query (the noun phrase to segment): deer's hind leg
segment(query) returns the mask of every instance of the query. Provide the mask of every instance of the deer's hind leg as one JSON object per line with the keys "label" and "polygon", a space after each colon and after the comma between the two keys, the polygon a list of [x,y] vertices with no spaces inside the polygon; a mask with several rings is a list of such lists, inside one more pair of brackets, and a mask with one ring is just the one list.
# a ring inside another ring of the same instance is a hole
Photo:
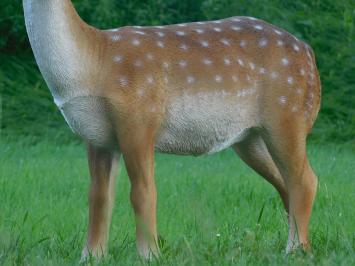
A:
{"label": "deer's hind leg", "polygon": [[108,240],[111,218],[115,195],[115,179],[118,169],[119,153],[103,148],[98,148],[88,143],[87,151],[88,149],[88,159],[91,178],[91,183],[89,195],[89,223],[87,244],[82,253],[82,260],[85,260],[88,255],[91,254],[97,257],[103,256],[105,253]]}
{"label": "deer's hind leg", "polygon": [[286,187],[284,182],[277,167],[274,162],[267,148],[265,143],[261,137],[258,132],[252,132],[248,137],[241,142],[234,144],[233,148],[242,160],[256,172],[263,177],[270,183],[273,185],[278,192],[282,200],[285,209],[288,213],[288,195]]}
{"label": "deer's hind leg", "polygon": [[[317,178],[312,170],[307,158],[306,149],[306,131],[302,122],[293,119],[287,127],[282,123],[278,123],[269,129],[264,138],[271,155],[283,178],[288,192],[289,206],[289,236],[286,251],[289,252],[301,245],[304,250],[310,250],[310,244],[308,238],[308,228],[313,202],[316,194],[317,182]],[[283,122],[288,123],[286,118]]]}

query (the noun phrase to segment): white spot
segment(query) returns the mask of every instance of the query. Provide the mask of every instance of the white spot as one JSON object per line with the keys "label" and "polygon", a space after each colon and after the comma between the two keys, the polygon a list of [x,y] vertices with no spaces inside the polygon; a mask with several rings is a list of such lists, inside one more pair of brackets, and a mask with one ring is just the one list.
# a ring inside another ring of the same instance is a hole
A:
{"label": "white spot", "polygon": [[187,64],[186,60],[181,60],[180,59],[179,64],[181,68],[185,68],[187,65]]}
{"label": "white spot", "polygon": [[293,113],[298,112],[299,108],[297,106],[293,106],[291,110]]}
{"label": "white spot", "polygon": [[259,73],[261,74],[265,74],[266,73],[266,69],[262,67],[259,69]]}
{"label": "white spot", "polygon": [[200,42],[203,47],[208,47],[209,46],[209,42],[205,40],[204,40]]}
{"label": "white spot", "polygon": [[116,42],[120,40],[121,40],[121,36],[119,35],[114,35],[110,37],[112,41]]}
{"label": "white spot", "polygon": [[306,53],[309,60],[309,64],[312,58],[309,50],[307,48]]}
{"label": "white spot", "polygon": [[242,20],[238,18],[232,18],[231,20],[235,22],[240,22]]}
{"label": "white spot", "polygon": [[200,25],[206,24],[205,23],[205,22],[195,22]]}
{"label": "white spot", "polygon": [[214,27],[213,30],[217,32],[222,32],[222,29],[218,27]]}
{"label": "white spot", "polygon": [[127,77],[120,77],[119,79],[119,83],[120,85],[125,87],[126,86],[128,85],[128,81]]}
{"label": "white spot", "polygon": [[224,45],[229,46],[230,46],[230,41],[226,39],[221,39],[221,41]]}
{"label": "white spot", "polygon": [[141,26],[133,26],[133,28],[140,29],[144,27]]}
{"label": "white spot", "polygon": [[238,90],[237,96],[239,97],[243,96],[242,97],[249,95],[251,95],[256,92],[256,89],[254,88],[245,88],[247,89],[243,89],[239,91]]}
{"label": "white spot", "polygon": [[244,63],[242,59],[237,59],[238,63],[240,66],[244,66]]}
{"label": "white spot", "polygon": [[239,81],[238,80],[237,76],[233,75],[232,78],[233,81],[235,82]]}
{"label": "white spot", "polygon": [[246,41],[245,40],[241,40],[240,42],[240,46],[243,47],[247,46],[246,45]]}
{"label": "white spot", "polygon": [[286,58],[282,58],[281,63],[282,61],[282,64],[286,66],[287,65],[289,64],[289,60]]}
{"label": "white spot", "polygon": [[231,60],[228,58],[224,58],[224,64],[227,65],[231,65]]}
{"label": "white spot", "polygon": [[133,38],[132,43],[134,46],[139,46],[140,44],[140,40],[138,39],[134,39]]}
{"label": "white spot", "polygon": [[259,43],[259,47],[265,47],[268,43],[267,39],[264,38],[260,40]]}
{"label": "white spot", "polygon": [[305,111],[305,115],[306,119],[309,119],[310,115],[307,111]]}
{"label": "white spot", "polygon": [[301,88],[297,88],[296,93],[296,94],[301,95],[303,93],[303,89]]}
{"label": "white spot", "polygon": [[184,27],[188,24],[182,23],[181,24],[177,24],[178,27]]}
{"label": "white spot", "polygon": [[246,18],[254,21],[257,20],[256,18],[252,17],[246,17]]}
{"label": "white spot", "polygon": [[165,35],[166,34],[160,31],[155,33],[160,37],[164,37]]}
{"label": "white spot", "polygon": [[215,20],[217,21],[212,21],[212,23],[218,24],[223,23],[219,20]]}
{"label": "white spot", "polygon": [[163,48],[165,47],[165,44],[161,41],[157,41],[156,43],[158,47]]}
{"label": "white spot", "polygon": [[143,95],[144,97],[145,91],[143,89],[139,89],[137,92],[138,96],[142,97]]}
{"label": "white spot", "polygon": [[305,71],[302,67],[300,70],[300,73],[303,77],[305,75]]}
{"label": "white spot", "polygon": [[287,102],[287,97],[285,96],[280,96],[279,98],[279,102],[281,105],[285,105]]}
{"label": "white spot", "polygon": [[134,61],[133,65],[134,63],[134,66],[139,67],[140,67],[144,64],[143,63],[142,61],[138,59],[139,60]]}
{"label": "white spot", "polygon": [[216,75],[215,77],[215,81],[219,83],[222,82],[222,77],[220,75]]}
{"label": "white spot", "polygon": [[251,80],[251,79],[250,75],[246,75],[246,80],[250,82]]}
{"label": "white spot", "polygon": [[212,65],[213,62],[209,59],[205,58],[204,60],[203,58],[203,63],[206,65]]}
{"label": "white spot", "polygon": [[154,105],[150,107],[150,112],[156,112],[156,107]]}
{"label": "white spot", "polygon": [[169,83],[168,75],[167,77],[165,74],[164,79],[164,83],[167,84]]}
{"label": "white spot", "polygon": [[148,60],[153,60],[154,59],[154,55],[150,53],[149,52],[146,56]]}
{"label": "white spot", "polygon": [[284,42],[282,40],[278,39],[277,42],[277,46],[283,46],[284,44]]}
{"label": "white spot", "polygon": [[195,78],[192,76],[188,76],[187,78],[187,82],[190,84],[194,83],[195,82]]}
{"label": "white spot", "polygon": [[118,32],[120,30],[116,28],[117,29],[111,29],[108,31],[114,32]]}
{"label": "white spot", "polygon": [[294,44],[293,47],[296,52],[298,52],[300,49],[298,45]]}
{"label": "white spot", "polygon": [[183,31],[176,31],[176,34],[179,36],[184,36],[187,34]]}
{"label": "white spot", "polygon": [[296,40],[294,41],[299,42],[299,40],[296,36],[292,35],[292,37]]}
{"label": "white spot", "polygon": [[252,71],[253,70],[255,69],[255,64],[251,62],[250,61],[249,65]]}
{"label": "white spot", "polygon": [[164,29],[166,27],[164,26],[155,26],[155,28],[160,29]]}
{"label": "white spot", "polygon": [[234,31],[238,31],[242,30],[242,28],[238,26],[233,26],[230,28]]}
{"label": "white spot", "polygon": [[187,49],[188,51],[188,46],[187,45],[183,43],[183,44],[180,45],[180,47],[181,49],[186,51]]}
{"label": "white spot", "polygon": [[114,62],[119,63],[122,61],[123,57],[124,56],[118,55],[116,56],[114,56],[113,59]]}
{"label": "white spot", "polygon": [[280,35],[284,34],[280,31],[276,29],[274,29],[274,32],[279,35]]}
{"label": "white spot", "polygon": [[264,28],[260,25],[255,25],[254,28],[258,30],[262,30]]}
{"label": "white spot", "polygon": [[204,32],[204,30],[198,28],[193,31],[195,31],[199,34],[205,33]]}
{"label": "white spot", "polygon": [[275,79],[279,76],[278,72],[274,71],[271,73],[271,78],[274,79]]}
{"label": "white spot", "polygon": [[154,82],[154,77],[152,75],[148,75],[150,76],[147,76],[147,81],[149,84],[153,84]]}
{"label": "white spot", "polygon": [[289,76],[287,79],[288,84],[293,84],[294,82],[294,81],[293,77]]}
{"label": "white spot", "polygon": [[139,31],[135,30],[132,32],[140,35],[146,35],[146,33],[142,31]]}
{"label": "white spot", "polygon": [[169,63],[167,62],[163,62],[163,64],[162,64],[165,69],[169,68]]}

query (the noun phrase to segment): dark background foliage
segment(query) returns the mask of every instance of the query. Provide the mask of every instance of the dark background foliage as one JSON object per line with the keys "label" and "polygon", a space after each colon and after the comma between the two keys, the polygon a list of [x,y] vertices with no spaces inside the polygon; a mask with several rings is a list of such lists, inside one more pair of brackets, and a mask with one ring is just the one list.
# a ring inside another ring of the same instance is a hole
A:
{"label": "dark background foliage", "polygon": [[[85,21],[99,28],[110,28],[127,25],[155,25],[222,18],[230,16],[243,15],[258,17],[283,28],[310,44],[315,51],[322,82],[322,106],[320,114],[312,134],[312,140],[319,141],[354,142],[355,124],[354,99],[355,91],[355,1],[351,0],[245,0],[121,0],[75,0],[74,3],[79,13]],[[0,7],[0,114],[2,135],[20,136],[25,134],[39,138],[46,134],[59,139],[72,140],[73,138],[53,102],[51,96],[38,71],[30,48],[24,26],[22,7],[22,1],[16,0],[1,0]]]}

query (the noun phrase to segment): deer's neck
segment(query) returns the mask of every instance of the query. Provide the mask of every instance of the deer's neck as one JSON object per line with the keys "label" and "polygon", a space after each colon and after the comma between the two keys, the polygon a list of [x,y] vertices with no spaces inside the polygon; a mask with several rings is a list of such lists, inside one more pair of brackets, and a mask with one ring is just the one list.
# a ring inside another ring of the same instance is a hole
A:
{"label": "deer's neck", "polygon": [[57,104],[59,105],[75,95],[80,94],[80,91],[89,89],[90,83],[88,79],[92,78],[96,75],[94,67],[90,68],[99,61],[100,42],[96,40],[100,34],[98,31],[85,24],[80,18],[76,12],[70,0],[23,0],[25,20],[29,38],[36,60],[43,75],[52,93]]}

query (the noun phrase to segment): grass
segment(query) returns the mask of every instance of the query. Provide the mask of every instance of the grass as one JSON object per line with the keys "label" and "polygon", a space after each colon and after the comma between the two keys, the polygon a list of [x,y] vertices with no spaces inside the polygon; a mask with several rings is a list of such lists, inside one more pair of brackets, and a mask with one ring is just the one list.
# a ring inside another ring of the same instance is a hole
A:
{"label": "grass", "polygon": [[[158,190],[158,227],[162,242],[163,257],[160,263],[155,262],[151,264],[177,265],[355,265],[355,228],[353,205],[355,201],[354,187],[354,169],[355,153],[347,147],[311,145],[308,152],[319,179],[319,188],[311,223],[311,240],[313,244],[313,255],[298,253],[286,256],[284,250],[287,238],[287,222],[279,199],[272,187],[244,165],[230,149],[215,155],[198,158],[156,155],[156,178]],[[7,143],[3,139],[0,143],[0,265],[77,265],[85,239],[87,222],[87,194],[89,183],[85,149],[79,144],[58,145],[46,140],[36,145],[28,145],[20,141]],[[110,236],[109,255],[102,261],[102,265],[140,265],[145,264],[136,256],[133,213],[129,203],[129,183],[122,162],[118,181],[116,202]]]}
{"label": "grass", "polygon": [[[322,142],[348,142],[355,146],[354,136],[355,132],[355,63],[355,0],[324,0],[320,1],[298,0],[268,0],[266,5],[264,0],[149,0],[144,1],[110,0],[73,0],[80,15],[89,24],[103,29],[129,25],[154,25],[171,24],[192,21],[220,19],[232,16],[253,16],[267,21],[288,31],[301,40],[306,41],[314,49],[321,78],[322,86],[322,100],[320,113],[312,133],[312,139]],[[0,129],[12,135],[30,135],[42,138],[47,129],[58,131],[58,128],[68,128],[60,115],[60,112],[53,103],[53,99],[39,72],[28,41],[23,15],[23,9],[19,1],[7,0],[0,0],[0,113]]]}

